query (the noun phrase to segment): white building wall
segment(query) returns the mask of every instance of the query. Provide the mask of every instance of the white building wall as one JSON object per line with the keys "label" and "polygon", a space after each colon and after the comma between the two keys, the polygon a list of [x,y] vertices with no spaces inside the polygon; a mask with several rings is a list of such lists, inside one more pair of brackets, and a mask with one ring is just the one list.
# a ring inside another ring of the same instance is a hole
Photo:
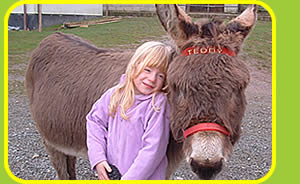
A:
{"label": "white building wall", "polygon": [[227,13],[237,13],[238,11],[238,5],[236,4],[224,4],[224,12]]}
{"label": "white building wall", "polygon": [[[155,6],[154,4],[108,4],[108,9],[110,10],[127,11],[156,11]],[[105,4],[104,6],[106,6]]]}
{"label": "white building wall", "polygon": [[[32,4],[28,4],[26,5],[27,9],[27,13],[30,14],[36,14],[37,12],[37,5]],[[14,13],[24,13],[24,5],[21,5],[17,7],[11,12]]]}
{"label": "white building wall", "polygon": [[[156,10],[155,5],[153,4],[110,4],[106,5],[104,5],[104,9],[108,6],[109,11],[110,10],[125,11],[151,11],[155,12]],[[183,9],[185,9],[185,4],[179,4],[179,6]]]}
{"label": "white building wall", "polygon": [[[52,14],[71,15],[85,15],[102,16],[103,14],[103,4],[42,4],[42,14]],[[27,4],[27,13],[30,14],[36,14],[38,13],[38,9],[36,4]],[[13,13],[24,13],[24,4],[20,6],[16,7],[12,12]]]}

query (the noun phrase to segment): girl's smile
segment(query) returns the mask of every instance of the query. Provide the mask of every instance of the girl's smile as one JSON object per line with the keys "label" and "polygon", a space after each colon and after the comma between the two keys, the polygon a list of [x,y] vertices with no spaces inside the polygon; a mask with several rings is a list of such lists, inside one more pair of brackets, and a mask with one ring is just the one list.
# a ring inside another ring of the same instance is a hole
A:
{"label": "girl's smile", "polygon": [[150,84],[144,83],[143,81],[143,83],[147,88],[152,89],[154,88],[154,86]]}

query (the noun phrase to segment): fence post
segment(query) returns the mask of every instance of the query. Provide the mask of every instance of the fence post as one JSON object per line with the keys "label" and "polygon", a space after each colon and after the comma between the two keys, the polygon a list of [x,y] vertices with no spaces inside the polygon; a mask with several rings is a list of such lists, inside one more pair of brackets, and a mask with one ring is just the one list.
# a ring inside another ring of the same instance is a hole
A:
{"label": "fence post", "polygon": [[207,4],[207,13],[210,13],[210,4]]}
{"label": "fence post", "polygon": [[24,23],[24,29],[26,32],[27,28],[27,7],[25,3],[23,7],[24,7],[24,17],[23,15],[24,21],[23,20]]}
{"label": "fence post", "polygon": [[190,4],[186,4],[186,13],[190,13]]}
{"label": "fence post", "polygon": [[42,30],[42,5],[40,4],[38,4],[38,10],[39,24],[39,28],[38,29],[40,33]]}
{"label": "fence post", "polygon": [[106,4],[105,7],[105,16],[108,16],[109,7],[108,6],[110,5]]}

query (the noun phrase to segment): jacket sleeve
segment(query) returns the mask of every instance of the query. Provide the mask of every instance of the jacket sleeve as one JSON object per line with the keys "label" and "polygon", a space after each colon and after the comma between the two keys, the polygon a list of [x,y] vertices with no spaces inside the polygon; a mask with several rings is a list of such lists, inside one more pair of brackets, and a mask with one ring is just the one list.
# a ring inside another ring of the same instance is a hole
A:
{"label": "jacket sleeve", "polygon": [[96,102],[92,107],[92,108],[86,117],[87,123],[86,122],[87,135],[87,139],[88,155],[92,170],[96,168],[94,167],[100,162],[106,160],[107,137],[108,121],[108,110],[110,100],[111,92],[109,89],[106,93],[104,93],[102,97],[98,100]]}
{"label": "jacket sleeve", "polygon": [[161,94],[161,99],[157,101],[156,105],[161,108],[159,112],[155,112],[152,106],[149,114],[147,111],[146,114],[147,114],[145,119],[148,120],[146,128],[144,133],[142,137],[142,149],[139,151],[137,156],[133,163],[127,172],[123,175],[122,180],[144,180],[150,177],[154,173],[157,168],[166,157],[166,152],[168,143],[169,135],[169,124],[168,109],[169,107],[165,96]]}

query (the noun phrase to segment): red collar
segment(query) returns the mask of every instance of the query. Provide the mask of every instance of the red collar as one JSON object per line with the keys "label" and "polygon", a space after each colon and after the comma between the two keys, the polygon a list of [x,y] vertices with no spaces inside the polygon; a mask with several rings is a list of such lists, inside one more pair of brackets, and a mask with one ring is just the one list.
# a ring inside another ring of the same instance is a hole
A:
{"label": "red collar", "polygon": [[199,131],[217,131],[222,133],[227,136],[230,136],[230,132],[227,130],[222,126],[216,123],[200,123],[198,124],[193,126],[184,131],[184,137],[186,138],[191,135]]}
{"label": "red collar", "polygon": [[183,51],[181,55],[183,56],[187,56],[195,54],[200,54],[215,53],[219,53],[226,54],[230,56],[236,56],[235,52],[226,48],[227,47],[222,47],[224,48],[213,46],[215,47],[210,46],[206,47],[196,47],[192,46],[192,47],[187,48]]}

